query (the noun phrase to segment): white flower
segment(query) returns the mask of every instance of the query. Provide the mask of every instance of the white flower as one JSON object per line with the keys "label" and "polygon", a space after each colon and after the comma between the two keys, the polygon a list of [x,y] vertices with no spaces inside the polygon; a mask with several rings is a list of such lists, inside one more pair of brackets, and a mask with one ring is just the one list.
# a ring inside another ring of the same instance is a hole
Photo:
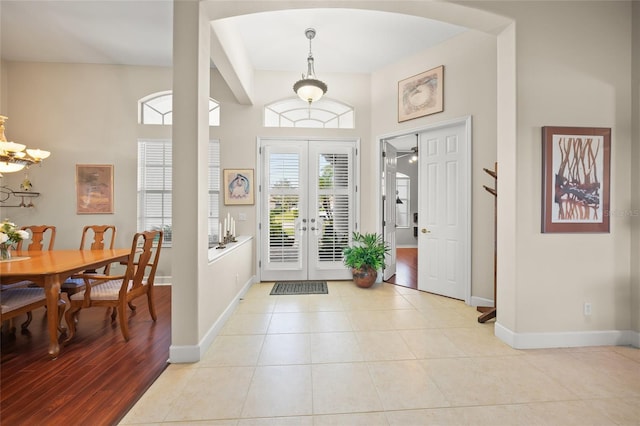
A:
{"label": "white flower", "polygon": [[3,232],[0,232],[0,244],[7,242],[9,240],[9,236]]}
{"label": "white flower", "polygon": [[29,233],[25,230],[17,230],[16,232],[19,236],[21,240],[24,240],[29,238]]}

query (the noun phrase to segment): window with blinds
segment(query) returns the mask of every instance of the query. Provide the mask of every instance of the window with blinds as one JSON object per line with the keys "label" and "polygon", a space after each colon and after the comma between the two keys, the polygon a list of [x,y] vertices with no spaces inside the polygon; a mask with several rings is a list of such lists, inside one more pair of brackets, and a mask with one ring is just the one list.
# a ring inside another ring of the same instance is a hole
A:
{"label": "window with blinds", "polygon": [[299,210],[300,174],[300,159],[298,153],[272,153],[269,158],[269,261],[279,263],[298,262],[300,258],[300,245],[295,234],[295,228]]}
{"label": "window with blinds", "polygon": [[317,193],[317,209],[321,228],[321,235],[318,242],[318,262],[340,262],[342,258],[342,252],[349,242],[351,201],[350,197],[351,187],[350,183],[351,173],[349,168],[350,162],[348,154],[338,154],[332,153],[318,155],[318,167],[319,173]]}
{"label": "window with blinds", "polygon": [[[138,215],[138,230],[152,230],[161,229],[165,232],[163,246],[171,246],[172,240],[172,144],[170,140],[138,140],[138,203],[137,207]],[[209,247],[213,246],[218,237],[220,186],[220,153],[219,140],[209,141],[208,154],[208,188],[209,196],[208,230]]]}

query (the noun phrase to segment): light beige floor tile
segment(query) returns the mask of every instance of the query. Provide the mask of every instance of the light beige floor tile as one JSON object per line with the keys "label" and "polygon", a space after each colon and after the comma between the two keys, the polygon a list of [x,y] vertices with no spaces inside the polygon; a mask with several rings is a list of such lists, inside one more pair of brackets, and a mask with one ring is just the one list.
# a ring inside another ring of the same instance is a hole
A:
{"label": "light beige floor tile", "polygon": [[241,314],[251,314],[272,313],[276,304],[275,300],[271,297],[257,297],[253,298],[247,298],[240,300],[240,301],[234,313]]}
{"label": "light beige floor tile", "polygon": [[640,397],[640,368],[638,363],[612,351],[571,352],[567,352],[548,355],[525,355],[527,361],[571,390],[581,398]]}
{"label": "light beige floor tile", "polygon": [[430,377],[443,393],[452,406],[488,405],[577,399],[577,396],[549,376],[535,368],[522,357],[518,356],[505,357],[433,359],[420,361]]}
{"label": "light beige floor tile", "polygon": [[448,407],[450,404],[436,385],[429,377],[419,361],[388,361],[369,363],[369,370],[385,410],[419,409],[437,407]]}
{"label": "light beige floor tile", "polygon": [[313,416],[314,421],[313,426],[388,426],[389,424],[384,413],[380,412],[375,413],[368,413],[346,414],[325,415]]}
{"label": "light beige floor tile", "polygon": [[168,413],[172,402],[177,399],[182,390],[189,385],[194,374],[196,374],[196,369],[172,368],[170,365],[142,396],[122,420],[120,424],[136,424],[145,423],[162,422]]}
{"label": "light beige floor tile", "polygon": [[389,311],[390,315],[390,320],[395,330],[406,330],[423,329],[432,328],[432,325],[419,313],[415,310],[401,309]]}
{"label": "light beige floor tile", "polygon": [[307,364],[311,363],[311,356],[309,339],[309,335],[305,334],[271,334],[266,336],[258,362],[259,365],[280,365]]}
{"label": "light beige floor tile", "polygon": [[386,330],[394,330],[394,325],[391,320],[390,311],[385,310],[377,311],[352,311],[348,312],[348,316],[354,331],[370,331],[375,330],[379,331]]}
{"label": "light beige floor tile", "polygon": [[187,421],[225,419],[239,418],[242,408],[254,371],[254,367],[215,367],[211,368],[200,368],[173,403],[164,421]]}
{"label": "light beige floor tile", "polygon": [[620,354],[628,358],[640,363],[640,348],[630,347],[632,346],[621,346],[619,347],[612,347],[611,350]]}
{"label": "light beige floor tile", "polygon": [[585,400],[584,402],[595,409],[600,413],[605,415],[618,425],[633,426],[640,424],[640,398],[611,398],[607,399]]}
{"label": "light beige floor tile", "polygon": [[531,419],[533,424],[549,425],[576,426],[612,426],[616,424],[610,418],[593,408],[590,401],[561,401],[559,402],[533,403],[527,404],[531,411]]}
{"label": "light beige floor tile", "polygon": [[403,296],[395,294],[397,295],[367,295],[367,297],[344,297],[343,302],[345,309],[351,311],[366,310],[370,311],[381,310],[406,309],[415,309]]}
{"label": "light beige floor tile", "polygon": [[270,293],[274,285],[274,282],[266,282],[262,283],[256,283],[251,286],[245,294],[243,298],[245,299],[258,298],[262,298],[270,296]]}
{"label": "light beige floor tile", "polygon": [[272,314],[242,314],[234,313],[227,321],[220,333],[222,335],[232,335],[255,334],[265,334],[270,323]]}
{"label": "light beige floor tile", "polygon": [[436,329],[430,329],[426,330],[404,330],[398,331],[407,345],[416,358],[420,359],[431,358],[436,358],[459,357],[467,355],[449,340],[444,334],[442,330]]}
{"label": "light beige floor tile", "polygon": [[379,398],[367,367],[366,363],[345,363],[343,364],[316,364],[312,365],[313,385],[313,408],[314,414],[327,414],[350,413],[382,411],[382,404]]}
{"label": "light beige floor tile", "polygon": [[355,333],[349,332],[341,332],[339,333],[315,333],[310,335],[311,353],[311,358],[313,363],[330,363],[353,362],[363,361],[364,358],[356,337]]}
{"label": "light beige floor tile", "polygon": [[310,314],[306,312],[295,312],[277,313],[276,311],[273,315],[267,331],[268,334],[297,333],[306,333],[311,331],[311,327]]}
{"label": "light beige floor tile", "polygon": [[[162,423],[163,426],[169,425],[174,426],[237,426],[239,420],[235,419],[228,419],[226,420],[206,420],[198,421],[178,422]],[[141,425],[144,426],[150,426],[148,425]]]}
{"label": "light beige floor tile", "polygon": [[278,295],[276,296],[272,296],[276,301],[274,312],[279,313],[309,312],[309,301],[310,303],[309,295]]}
{"label": "light beige floor tile", "polygon": [[365,331],[363,332],[356,332],[356,337],[363,355],[366,361],[404,360],[409,359],[417,359],[411,351],[400,335],[398,331]]}
{"label": "light beige floor tile", "polygon": [[312,414],[312,390],[311,369],[310,365],[291,365],[287,366],[267,366],[257,367],[247,395],[241,418],[260,417],[301,416]]}
{"label": "light beige floor tile", "polygon": [[426,321],[434,327],[441,328],[450,328],[475,327],[477,323],[477,318],[462,314],[455,309],[443,308],[436,308],[432,309],[429,309],[418,311],[422,314]]}
{"label": "light beige floor tile", "polygon": [[497,406],[460,407],[450,408],[440,408],[420,410],[391,411],[386,413],[391,426],[426,425],[459,426],[465,425],[476,426],[490,425],[495,426],[514,426],[521,425],[532,426],[541,424],[532,420],[532,410],[525,405],[501,405]]}
{"label": "light beige floor tile", "polygon": [[263,344],[265,335],[219,335],[197,365],[201,367],[222,366],[255,366]]}
{"label": "light beige floor tile", "polygon": [[313,312],[308,314],[310,323],[309,322],[311,332],[335,332],[352,331],[353,329],[348,314],[345,312]]}
{"label": "light beige floor tile", "polygon": [[341,297],[337,295],[310,295],[308,306],[309,312],[328,311],[337,312],[341,312],[345,310]]}
{"label": "light beige floor tile", "polygon": [[489,328],[483,329],[475,326],[468,328],[449,328],[443,329],[443,333],[451,342],[468,356],[494,356],[517,355],[524,353],[512,348],[492,334]]}
{"label": "light beige floor tile", "polygon": [[292,417],[277,417],[265,418],[243,419],[238,420],[238,426],[313,426],[313,421],[314,421],[312,416],[294,416]]}

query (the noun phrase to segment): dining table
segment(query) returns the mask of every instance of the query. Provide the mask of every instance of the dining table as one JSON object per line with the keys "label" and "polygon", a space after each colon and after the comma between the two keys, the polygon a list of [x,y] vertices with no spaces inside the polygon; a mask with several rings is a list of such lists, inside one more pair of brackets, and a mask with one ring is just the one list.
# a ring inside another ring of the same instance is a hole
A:
{"label": "dining table", "polygon": [[129,249],[80,250],[18,251],[13,253],[12,258],[0,262],[0,284],[9,284],[21,281],[30,281],[45,289],[47,310],[47,326],[50,340],[48,350],[49,356],[53,359],[57,358],[60,352],[58,329],[59,320],[58,315],[58,302],[60,295],[60,286],[67,279],[73,275],[85,270],[96,269],[114,262],[126,262],[132,249]]}

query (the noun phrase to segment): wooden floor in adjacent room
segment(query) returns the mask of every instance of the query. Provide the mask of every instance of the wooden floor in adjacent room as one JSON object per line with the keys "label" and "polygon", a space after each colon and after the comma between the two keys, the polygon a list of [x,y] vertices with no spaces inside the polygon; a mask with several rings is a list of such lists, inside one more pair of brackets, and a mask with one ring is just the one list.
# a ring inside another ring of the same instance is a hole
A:
{"label": "wooden floor in adjacent room", "polygon": [[417,282],[418,278],[417,271],[417,262],[418,248],[396,248],[396,274],[391,277],[386,282],[414,289],[417,289]]}
{"label": "wooden floor in adjacent room", "polygon": [[126,342],[122,336],[118,322],[111,324],[110,315],[105,308],[93,308],[82,310],[79,315],[77,334],[71,343],[62,347],[58,358],[52,361],[47,354],[48,340],[45,310],[41,308],[33,312],[34,319],[29,328],[28,334],[21,334],[20,327],[23,317],[16,318],[17,330],[14,337],[3,328],[1,347],[0,382],[0,422],[3,426],[22,425],[115,425],[127,412],[167,366],[171,336],[171,286],[157,286],[155,297],[157,321],[153,322],[148,311],[146,298],[142,297],[133,302],[138,310],[129,316],[130,341]]}

